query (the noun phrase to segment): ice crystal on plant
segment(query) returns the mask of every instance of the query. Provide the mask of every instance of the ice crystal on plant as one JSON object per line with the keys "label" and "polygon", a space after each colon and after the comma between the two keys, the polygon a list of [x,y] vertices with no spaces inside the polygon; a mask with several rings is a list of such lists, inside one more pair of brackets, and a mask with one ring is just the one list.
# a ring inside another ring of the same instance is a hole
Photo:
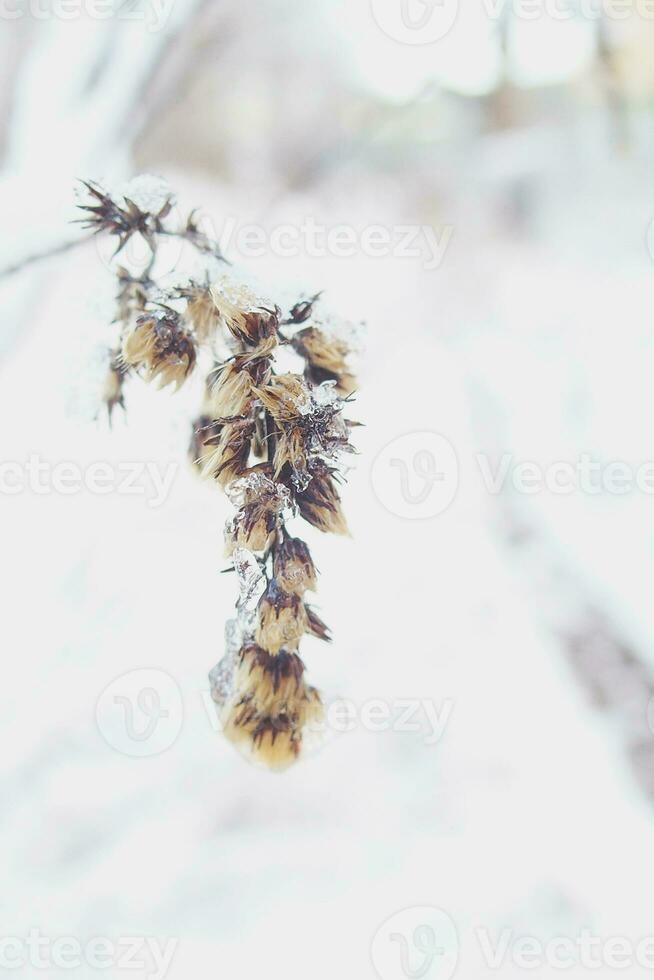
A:
{"label": "ice crystal on plant", "polygon": [[125,200],[129,199],[135,203],[142,211],[154,214],[158,213],[174,196],[169,185],[165,179],[151,174],[141,174],[120,185],[117,189],[117,194]]}
{"label": "ice crystal on plant", "polygon": [[239,584],[239,597],[237,601],[237,609],[246,613],[256,605],[266,587],[266,577],[254,554],[245,548],[237,547],[233,553],[233,561]]}

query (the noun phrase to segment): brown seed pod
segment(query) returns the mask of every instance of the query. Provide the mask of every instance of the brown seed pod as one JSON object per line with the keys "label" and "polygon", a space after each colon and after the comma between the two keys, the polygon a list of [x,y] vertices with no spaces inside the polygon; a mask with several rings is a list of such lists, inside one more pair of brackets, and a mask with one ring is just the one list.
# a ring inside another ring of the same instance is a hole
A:
{"label": "brown seed pod", "polygon": [[335,471],[318,458],[309,464],[309,473],[311,478],[305,490],[297,493],[296,498],[297,505],[302,517],[321,531],[344,535],[350,534],[341,507],[341,500],[336,488],[334,477]]}
{"label": "brown seed pod", "polygon": [[147,381],[158,379],[161,388],[173,382],[178,389],[196,365],[196,354],[194,342],[190,334],[183,326],[178,314],[174,311],[167,308],[143,314],[137,318],[132,330],[128,332],[123,341],[122,358],[124,364],[143,370]]}
{"label": "brown seed pod", "polygon": [[245,289],[227,290],[218,282],[211,287],[211,293],[215,307],[221,320],[234,338],[241,343],[249,347],[257,347],[267,340],[273,339],[277,342],[277,334],[281,313],[279,309],[270,309],[255,305],[256,301]]}
{"label": "brown seed pod", "polygon": [[225,555],[230,558],[237,546],[253,552],[263,552],[267,551],[276,535],[278,524],[278,509],[269,501],[261,501],[255,500],[242,506],[233,520],[228,525],[225,532]]}
{"label": "brown seed pod", "polygon": [[213,337],[220,323],[220,318],[215,306],[208,284],[202,284],[190,281],[187,286],[180,288],[176,294],[179,298],[186,300],[186,317],[193,327],[197,340],[201,343],[205,343]]}
{"label": "brown seed pod", "polygon": [[255,637],[257,644],[270,653],[277,654],[283,648],[290,651],[296,650],[302,636],[308,629],[308,620],[304,604],[296,594],[283,592],[274,578],[269,582],[257,608],[257,622]]}
{"label": "brown seed pod", "polygon": [[215,447],[207,456],[203,468],[203,476],[211,477],[219,482],[223,487],[243,474],[246,470],[250,454],[252,437],[254,432],[254,421],[250,418],[231,418],[219,423],[219,431],[217,435],[205,442],[205,447]]}
{"label": "brown seed pod", "polygon": [[299,376],[291,374],[276,375],[271,383],[254,389],[254,393],[261,401],[264,407],[276,422],[283,424],[301,418],[303,409],[308,409],[310,405],[310,393]]}
{"label": "brown seed pod", "polygon": [[302,596],[307,589],[315,591],[316,587],[316,571],[308,547],[301,539],[289,537],[280,543],[275,550],[274,563],[274,575],[281,589],[287,592]]}
{"label": "brown seed pod", "polygon": [[310,326],[298,332],[292,339],[292,344],[299,354],[305,358],[307,365],[305,375],[311,384],[318,385],[326,381],[335,381],[337,392],[346,395],[352,394],[356,387],[356,379],[348,366],[347,357],[349,349],[345,342],[335,337],[331,337],[318,327]]}
{"label": "brown seed pod", "polygon": [[254,759],[270,768],[278,770],[285,769],[296,760],[301,750],[309,726],[316,726],[323,718],[323,708],[317,691],[304,683],[304,667],[298,655],[286,652],[272,655],[253,643],[248,643],[241,650],[235,678],[235,693],[222,711],[223,732],[236,746]]}

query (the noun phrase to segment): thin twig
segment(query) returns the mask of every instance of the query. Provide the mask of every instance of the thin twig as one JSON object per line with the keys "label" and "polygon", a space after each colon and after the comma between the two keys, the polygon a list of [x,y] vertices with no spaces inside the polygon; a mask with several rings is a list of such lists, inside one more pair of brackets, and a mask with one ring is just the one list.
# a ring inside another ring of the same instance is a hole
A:
{"label": "thin twig", "polygon": [[93,238],[93,234],[79,238],[63,242],[44,250],[25,257],[14,264],[0,269],[0,279],[13,275],[34,264],[70,251],[80,245],[87,243]]}

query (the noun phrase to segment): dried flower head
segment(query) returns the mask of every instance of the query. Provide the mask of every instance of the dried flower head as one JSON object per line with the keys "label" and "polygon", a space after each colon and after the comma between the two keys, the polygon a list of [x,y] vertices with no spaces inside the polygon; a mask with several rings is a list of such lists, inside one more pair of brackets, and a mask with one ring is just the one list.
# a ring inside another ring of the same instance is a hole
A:
{"label": "dried flower head", "polygon": [[227,523],[225,536],[226,546],[226,553],[229,557],[237,546],[256,552],[265,551],[277,540],[277,533],[283,526],[283,514],[290,509],[290,497],[288,489],[282,484],[272,480],[272,468],[268,462],[249,468],[244,475],[226,488],[227,493],[234,504],[239,508],[234,518]]}
{"label": "dried flower head", "polygon": [[204,446],[214,448],[207,457],[203,467],[203,475],[212,477],[220,483],[223,487],[243,474],[246,470],[250,454],[252,437],[254,432],[254,423],[249,417],[236,417],[225,420],[218,424],[218,434],[205,441]]}
{"label": "dried flower head", "polygon": [[301,418],[303,413],[309,410],[310,404],[310,393],[301,378],[292,374],[283,374],[274,377],[270,384],[255,389],[255,394],[261,401],[264,407],[277,423],[287,423]]}
{"label": "dried flower head", "polygon": [[231,360],[213,370],[207,378],[207,410],[212,412],[215,418],[243,414],[254,395],[256,386],[266,382],[270,376],[270,352],[266,341],[257,351],[244,354],[235,355]]}
{"label": "dried flower head", "polygon": [[334,476],[336,471],[319,459],[309,463],[310,481],[304,490],[296,494],[296,502],[302,517],[321,531],[344,535],[349,534],[346,521],[341,508],[341,500],[337,490]]}
{"label": "dried flower head", "polygon": [[214,418],[218,419],[226,417],[244,414],[252,397],[252,380],[249,372],[236,363],[231,362],[224,365],[208,378],[208,403]]}
{"label": "dried flower head", "polygon": [[248,289],[222,281],[211,286],[211,294],[219,316],[236,341],[250,347],[257,347],[266,341],[276,340],[281,313],[279,309],[267,309]]}
{"label": "dried flower head", "polygon": [[228,522],[225,531],[225,551],[226,557],[230,557],[236,548],[244,548],[252,552],[264,552],[268,550],[276,536],[279,525],[279,507],[271,500],[255,500],[243,505],[232,520]]}
{"label": "dried flower head", "polygon": [[192,325],[197,340],[201,343],[205,343],[213,337],[221,322],[212,297],[209,285],[197,283],[191,280],[187,285],[179,289],[177,293],[178,297],[186,300],[186,317]]}
{"label": "dried flower head", "polygon": [[323,720],[323,709],[318,692],[304,682],[304,667],[299,657],[293,653],[283,652],[273,656],[253,643],[247,643],[240,652],[235,685],[236,692],[226,705],[222,713],[223,730],[227,738],[253,759],[274,770],[283,770],[295,761],[300,753],[308,731]]}
{"label": "dried flower head", "polygon": [[256,642],[269,653],[276,654],[283,648],[287,650],[296,650],[301,638],[308,628],[308,620],[304,604],[297,594],[284,592],[273,577],[257,606],[258,621],[255,633]]}
{"label": "dried flower head", "polygon": [[296,654],[288,652],[272,654],[250,641],[240,650],[239,667],[235,685],[243,696],[254,695],[263,714],[271,715],[277,706],[281,701],[288,705],[301,694],[301,687],[303,683],[304,666],[300,657]]}
{"label": "dried flower head", "polygon": [[89,181],[82,181],[94,203],[79,205],[81,209],[87,212],[87,216],[81,220],[83,225],[97,234],[105,232],[116,236],[118,240],[116,254],[122,250],[134,233],[138,233],[149,241],[164,228],[162,223],[172,210],[173,196],[168,197],[156,213],[141,209],[134,201],[125,196],[120,203],[94,183]]}
{"label": "dried flower head", "polygon": [[143,370],[147,381],[158,379],[162,388],[173,382],[178,389],[194,368],[196,361],[195,345],[191,336],[183,325],[179,316],[173,309],[163,309],[145,313],[138,317],[132,329],[123,339],[122,358],[124,364]]}
{"label": "dried flower head", "polygon": [[330,336],[318,327],[310,326],[298,332],[293,338],[292,343],[295,348],[306,360],[305,378],[313,385],[319,385],[326,381],[335,381],[337,392],[349,396],[356,388],[356,379],[348,365],[349,348],[347,344],[336,337]]}
{"label": "dried flower head", "polygon": [[304,541],[298,538],[287,537],[276,549],[274,557],[273,571],[280,588],[286,592],[302,596],[306,590],[316,590],[316,571],[308,548]]}

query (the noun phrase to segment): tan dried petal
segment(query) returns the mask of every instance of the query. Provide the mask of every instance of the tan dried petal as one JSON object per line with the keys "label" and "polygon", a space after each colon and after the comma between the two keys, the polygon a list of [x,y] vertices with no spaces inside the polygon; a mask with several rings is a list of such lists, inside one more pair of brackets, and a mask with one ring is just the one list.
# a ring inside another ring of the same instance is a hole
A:
{"label": "tan dried petal", "polygon": [[302,416],[301,409],[309,405],[309,393],[303,381],[297,374],[283,374],[275,377],[270,384],[255,388],[254,393],[261,401],[265,408],[278,423],[287,423]]}
{"label": "tan dried petal", "polygon": [[248,403],[252,397],[252,383],[250,375],[247,370],[239,369],[238,365],[230,362],[221,370],[213,384],[209,387],[205,403],[205,410],[216,419],[240,415],[246,410]]}
{"label": "tan dried petal", "polygon": [[187,300],[186,315],[193,327],[198,340],[203,343],[211,339],[215,333],[220,321],[209,287],[192,283],[187,287],[180,291],[180,295]]}
{"label": "tan dried petal", "polygon": [[210,415],[201,414],[192,423],[192,432],[188,450],[190,462],[201,474],[210,457],[215,450],[213,446],[206,444],[216,437],[220,428]]}
{"label": "tan dried petal", "polygon": [[307,458],[303,430],[298,427],[292,426],[287,429],[279,431],[277,435],[277,443],[274,458],[274,477],[278,478],[284,466],[288,464],[296,474],[305,473],[307,466]]}
{"label": "tan dried petal", "polygon": [[221,425],[219,435],[205,444],[214,447],[208,454],[203,467],[203,476],[215,478],[223,487],[243,474],[247,467],[251,446],[251,442],[254,431],[254,422],[248,418],[230,420]]}

